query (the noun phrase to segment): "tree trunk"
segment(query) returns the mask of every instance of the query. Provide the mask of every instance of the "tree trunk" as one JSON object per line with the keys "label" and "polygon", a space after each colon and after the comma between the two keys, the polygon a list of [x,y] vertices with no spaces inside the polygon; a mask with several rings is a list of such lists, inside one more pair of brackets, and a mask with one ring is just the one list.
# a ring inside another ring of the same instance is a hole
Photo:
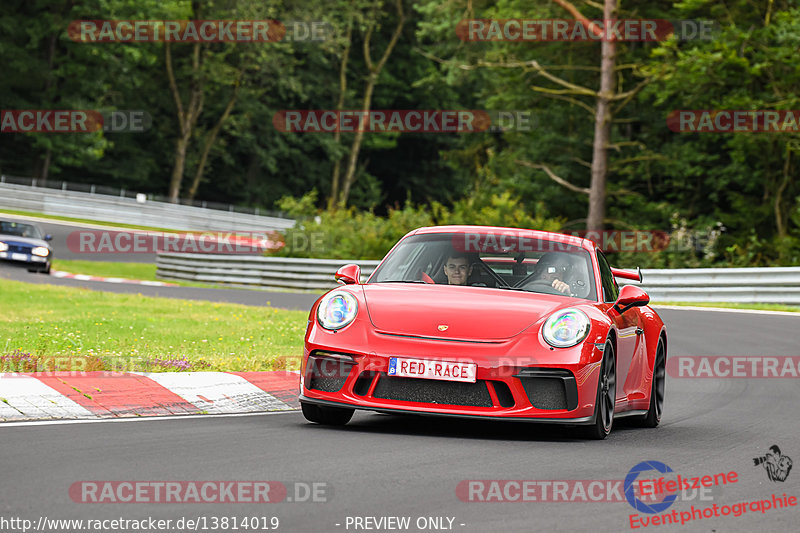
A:
{"label": "tree trunk", "polygon": [[[349,15],[345,42],[339,74],[339,94],[336,107],[337,115],[343,110],[346,95],[347,81],[347,67],[352,39],[353,13],[351,4],[351,10]],[[338,156],[334,164],[332,179],[331,190],[328,200],[328,210],[335,208],[338,204],[339,191],[340,187],[341,160]],[[341,139],[341,133],[338,128],[334,135],[334,142],[338,145]]]}
{"label": "tree trunk", "polygon": [[[368,121],[364,118],[355,135],[350,151],[346,173],[344,177],[343,189],[341,194],[341,198],[339,203],[341,207],[345,207],[348,199],[351,187],[355,179],[358,157],[364,134],[364,127]],[[370,109],[372,96],[377,76],[373,74],[369,78],[366,86],[361,110],[363,114],[362,116],[366,117]]]}
{"label": "tree trunk", "polygon": [[783,194],[790,180],[791,156],[791,146],[787,143],[781,182],[776,192],[773,206],[776,223],[776,227],[779,238],[784,238],[787,234],[785,216],[782,209]]}
{"label": "tree trunk", "polygon": [[[600,91],[597,99],[593,148],[593,156],[591,168],[591,178],[587,224],[587,230],[599,230],[603,228],[605,216],[606,190],[606,184],[608,165],[608,147],[610,140],[611,123],[612,119],[610,103],[614,92],[614,80],[616,44],[612,39],[603,38],[601,48],[601,70]],[[604,16],[605,22],[613,19],[615,15],[617,0],[604,0]]]}
{"label": "tree trunk", "polygon": [[180,188],[184,173],[186,156],[189,140],[189,136],[181,135],[176,141],[175,145],[173,169],[170,181],[168,201],[172,203],[178,203]]}
{"label": "tree trunk", "polygon": [[351,187],[355,179],[358,156],[363,139],[364,128],[367,123],[367,114],[370,109],[373,89],[384,66],[392,52],[401,34],[405,21],[405,17],[403,9],[403,0],[396,0],[396,9],[398,17],[397,24],[390,40],[383,54],[377,64],[373,64],[370,48],[372,33],[377,22],[377,14],[375,20],[372,20],[365,35],[363,45],[363,52],[366,66],[369,73],[362,104],[363,119],[353,141],[348,159],[348,165],[344,180],[342,192],[340,196],[339,205],[344,208],[347,203]]}
{"label": "tree trunk", "polygon": [[40,179],[40,186],[46,186],[49,173],[49,168],[51,163],[52,153],[52,149],[48,148],[42,163],[41,173],[39,177]]}
{"label": "tree trunk", "polygon": [[240,71],[235,82],[234,92],[223,113],[207,137],[203,147],[200,159],[191,185],[187,196],[189,201],[193,200],[196,194],[201,181],[210,151],[223,124],[228,119],[237,100],[241,79],[243,71]]}
{"label": "tree trunk", "polygon": [[190,100],[185,111],[180,93],[178,89],[172,65],[171,47],[168,40],[165,44],[165,59],[167,76],[177,111],[180,133],[175,145],[173,169],[169,185],[168,200],[177,204],[184,173],[187,148],[191,138],[194,127],[202,111],[204,95],[200,78],[200,43],[194,43],[192,62],[192,79],[190,85]]}

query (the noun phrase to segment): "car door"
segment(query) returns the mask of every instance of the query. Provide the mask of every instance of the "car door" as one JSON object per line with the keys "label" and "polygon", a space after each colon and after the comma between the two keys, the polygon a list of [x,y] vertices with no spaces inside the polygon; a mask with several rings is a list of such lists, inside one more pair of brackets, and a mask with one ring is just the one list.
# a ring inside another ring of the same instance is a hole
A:
{"label": "car door", "polygon": [[[616,313],[609,314],[617,330],[617,381],[616,398],[618,402],[627,400],[629,389],[628,377],[638,340],[641,335],[636,333],[639,326],[639,314],[636,309],[631,309],[620,315]],[[604,254],[598,249],[597,254],[604,299],[605,303],[614,304],[619,294],[619,287]]]}

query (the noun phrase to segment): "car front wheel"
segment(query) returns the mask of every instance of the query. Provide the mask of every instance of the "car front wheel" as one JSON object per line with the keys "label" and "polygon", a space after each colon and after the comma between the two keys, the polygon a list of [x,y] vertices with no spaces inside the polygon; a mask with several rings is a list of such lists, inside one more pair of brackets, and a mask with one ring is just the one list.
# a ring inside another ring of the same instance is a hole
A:
{"label": "car front wheel", "polygon": [[610,432],[613,425],[616,396],[616,375],[614,347],[609,339],[605,345],[600,371],[595,407],[594,423],[583,428],[584,437],[595,440],[604,440]]}

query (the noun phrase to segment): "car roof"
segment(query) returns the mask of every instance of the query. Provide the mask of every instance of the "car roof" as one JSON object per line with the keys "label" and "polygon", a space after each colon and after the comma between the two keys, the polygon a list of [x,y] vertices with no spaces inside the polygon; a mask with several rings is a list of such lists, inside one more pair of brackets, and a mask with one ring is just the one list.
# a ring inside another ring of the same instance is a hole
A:
{"label": "car roof", "polygon": [[451,233],[469,233],[482,235],[495,234],[507,235],[519,238],[526,238],[544,240],[577,246],[582,248],[588,251],[593,252],[596,246],[593,242],[577,236],[559,233],[529,229],[503,227],[470,225],[445,225],[443,226],[432,226],[419,228],[408,233],[406,236],[422,234]]}

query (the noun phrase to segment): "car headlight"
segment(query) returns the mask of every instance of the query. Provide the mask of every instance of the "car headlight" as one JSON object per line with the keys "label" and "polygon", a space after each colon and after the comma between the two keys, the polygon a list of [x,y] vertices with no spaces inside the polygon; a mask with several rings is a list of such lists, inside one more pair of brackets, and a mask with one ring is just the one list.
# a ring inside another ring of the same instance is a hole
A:
{"label": "car headlight", "polygon": [[584,340],[587,336],[590,329],[591,323],[587,315],[578,309],[568,308],[559,311],[551,315],[544,324],[542,331],[543,337],[547,343],[554,347],[563,348],[574,346]]}
{"label": "car headlight", "polygon": [[0,242],[0,252],[6,251],[8,250],[8,246],[6,243],[2,242]]}
{"label": "car headlight", "polygon": [[48,248],[39,246],[41,247],[34,247],[31,251],[32,254],[37,256],[44,257],[48,256],[50,252]]}
{"label": "car headlight", "polygon": [[334,291],[323,298],[317,310],[317,316],[319,324],[325,329],[336,330],[343,328],[353,321],[357,313],[358,306],[356,298],[348,292],[344,291]]}

